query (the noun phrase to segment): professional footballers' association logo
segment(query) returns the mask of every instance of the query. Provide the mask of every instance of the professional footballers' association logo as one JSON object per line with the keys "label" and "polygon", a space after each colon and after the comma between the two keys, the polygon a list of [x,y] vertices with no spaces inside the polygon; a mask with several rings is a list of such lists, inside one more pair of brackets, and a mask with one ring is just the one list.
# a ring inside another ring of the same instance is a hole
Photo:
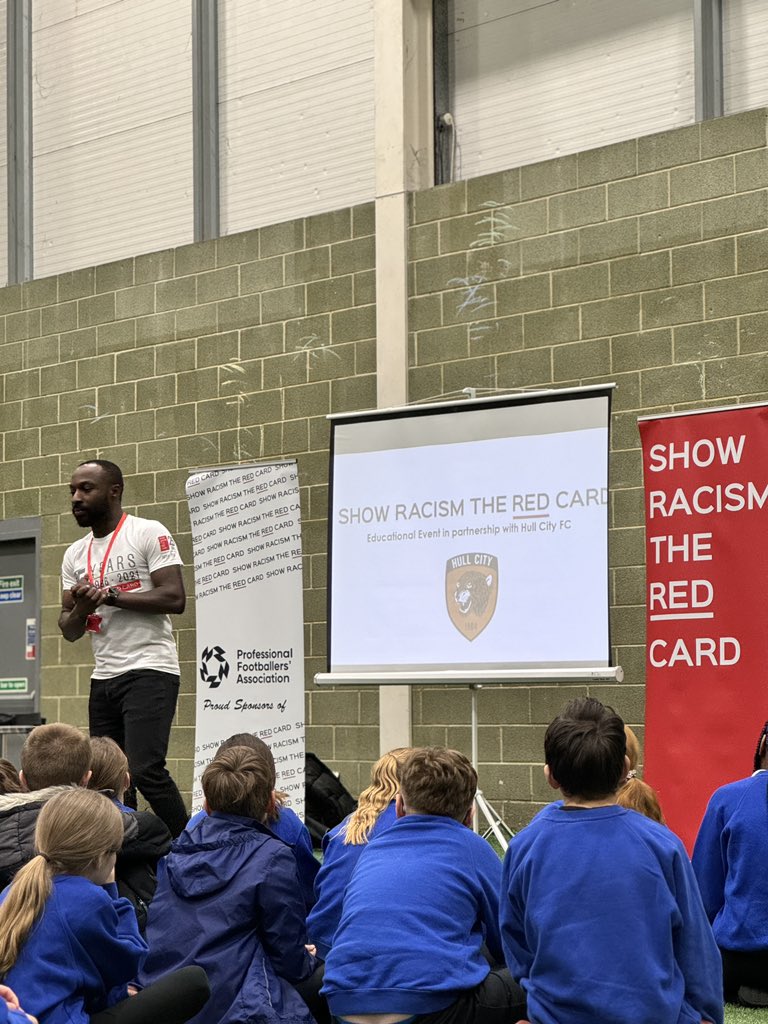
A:
{"label": "professional footballers' association logo", "polygon": [[446,564],[446,597],[448,614],[453,624],[466,639],[472,641],[482,632],[492,619],[496,608],[498,589],[498,559],[491,554],[472,552],[451,557]]}
{"label": "professional footballers' association logo", "polygon": [[229,674],[229,664],[226,658],[226,651],[221,647],[217,645],[210,648],[206,647],[202,653],[200,668],[200,677],[203,682],[209,684],[210,688],[217,688]]}

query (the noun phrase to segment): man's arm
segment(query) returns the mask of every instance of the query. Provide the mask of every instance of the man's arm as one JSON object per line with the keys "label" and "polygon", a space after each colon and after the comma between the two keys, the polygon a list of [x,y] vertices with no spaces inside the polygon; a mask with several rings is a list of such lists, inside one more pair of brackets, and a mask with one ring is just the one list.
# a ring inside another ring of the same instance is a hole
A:
{"label": "man's arm", "polygon": [[58,624],[64,638],[72,643],[84,635],[88,616],[94,612],[103,603],[107,593],[96,586],[92,586],[87,583],[79,583],[69,591],[64,591],[62,599],[62,609],[59,617]]}
{"label": "man's arm", "polygon": [[116,608],[151,614],[180,614],[185,610],[186,598],[181,568],[179,565],[170,565],[157,569],[149,574],[154,588],[146,591],[126,591],[118,590],[117,594],[106,602]]}

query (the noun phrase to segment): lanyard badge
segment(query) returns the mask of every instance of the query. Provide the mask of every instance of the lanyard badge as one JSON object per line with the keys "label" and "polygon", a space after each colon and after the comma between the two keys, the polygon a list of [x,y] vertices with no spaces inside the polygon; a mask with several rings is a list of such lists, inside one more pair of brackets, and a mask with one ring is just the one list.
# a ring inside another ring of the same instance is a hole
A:
{"label": "lanyard badge", "polygon": [[[113,532],[102,561],[98,586],[103,589],[105,573],[111,551],[117,537],[127,517],[127,513],[123,513]],[[101,634],[104,624],[103,615],[92,613],[86,617],[85,631],[95,634]],[[94,539],[92,534],[87,553],[87,574],[90,585],[94,587],[95,583],[92,565],[92,550]]]}

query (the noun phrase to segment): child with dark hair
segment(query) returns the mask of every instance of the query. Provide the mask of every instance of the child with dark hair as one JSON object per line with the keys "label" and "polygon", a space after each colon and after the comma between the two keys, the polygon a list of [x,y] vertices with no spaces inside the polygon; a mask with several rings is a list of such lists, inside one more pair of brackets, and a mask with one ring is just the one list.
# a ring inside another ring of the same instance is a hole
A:
{"label": "child with dark hair", "polygon": [[[257,753],[263,760],[271,775],[274,794],[274,801],[264,823],[271,833],[290,847],[296,859],[302,893],[307,911],[311,909],[315,902],[314,885],[320,866],[319,862],[314,856],[311,837],[305,825],[294,811],[286,805],[286,794],[276,789],[276,768],[273,754],[268,744],[253,733],[238,733],[221,742],[214,757],[218,757],[224,751],[234,746],[248,747]],[[187,827],[188,831],[206,814],[203,810],[192,817]]]}
{"label": "child with dark hair", "polygon": [[123,842],[117,854],[115,873],[118,892],[133,904],[141,932],[146,929],[147,909],[154,895],[157,883],[156,871],[159,859],[167,854],[171,845],[171,835],[165,823],[152,812],[134,810],[123,803],[125,794],[131,784],[127,757],[115,741],[107,737],[92,737],[90,741],[91,751],[91,775],[87,788],[99,791],[108,797],[121,812],[124,826]]}
{"label": "child with dark hair", "polygon": [[706,809],[693,851],[693,865],[706,909],[721,954],[725,997],[728,1001],[756,1007],[768,1006],[768,830],[768,721],[758,739],[751,776],[723,786],[714,792]]}
{"label": "child with dark hair", "polygon": [[516,1021],[526,1008],[523,994],[504,967],[491,968],[483,948],[500,961],[501,949],[498,923],[499,859],[487,842],[470,828],[478,775],[464,754],[442,748],[413,749],[400,768],[400,791],[396,799],[397,821],[364,848],[345,893],[341,918],[326,964],[324,993],[337,1020],[343,1024],[370,1024],[427,1021],[431,1024],[505,1024]]}
{"label": "child with dark hair", "polygon": [[413,748],[397,748],[382,755],[372,768],[371,783],[360,795],[357,809],[343,821],[324,835],[322,842],[323,862],[315,882],[316,903],[308,918],[307,926],[310,939],[317,946],[318,957],[326,958],[333,942],[333,938],[341,916],[344,892],[360,856],[368,843],[396,822],[396,797],[400,787],[399,769]]}
{"label": "child with dark hair", "polygon": [[569,703],[548,727],[545,739],[545,775],[552,788],[561,790],[563,799],[545,807],[511,843],[504,860],[500,923],[507,966],[526,991],[530,1021],[536,1024],[589,1024],[610,1019],[613,1024],[697,1024],[701,1021],[723,1024],[723,1007],[718,954],[686,851],[678,838],[665,827],[616,804],[616,793],[628,770],[624,724],[619,715],[593,698],[580,698]]}
{"label": "child with dark hair", "polygon": [[295,987],[312,974],[317,963],[306,947],[305,909],[298,880],[296,861],[290,849],[261,823],[274,809],[274,778],[263,757],[249,747],[235,746],[219,752],[204,770],[202,781],[207,813],[174,841],[169,855],[160,864],[156,895],[150,907],[147,934],[150,954],[138,981],[148,984],[172,969],[195,963],[207,970],[213,994],[204,1012],[194,1020],[208,1024],[230,1024],[239,1020],[251,1024],[311,1024],[310,1011]]}

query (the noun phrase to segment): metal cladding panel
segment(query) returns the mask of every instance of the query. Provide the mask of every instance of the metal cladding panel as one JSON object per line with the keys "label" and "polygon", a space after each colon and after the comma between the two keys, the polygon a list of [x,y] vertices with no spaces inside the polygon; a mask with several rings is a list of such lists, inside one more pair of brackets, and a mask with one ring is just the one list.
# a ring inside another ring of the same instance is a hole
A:
{"label": "metal cladding panel", "polygon": [[42,276],[193,241],[192,82],[191,14],[188,0],[120,0],[110,3],[93,0],[59,0],[33,6],[35,276]]}
{"label": "metal cladding panel", "polygon": [[764,0],[726,0],[723,11],[723,63],[724,113],[729,114],[768,104],[768,3]]}
{"label": "metal cladding panel", "polygon": [[687,124],[694,121],[694,42],[691,0],[521,0],[450,0],[451,110],[457,129],[456,178],[466,178],[543,160]]}
{"label": "metal cladding panel", "polygon": [[348,206],[374,198],[374,163],[373,0],[296,0],[278,5],[259,0],[247,3],[223,0],[220,4],[220,40],[221,226],[224,234]]}

